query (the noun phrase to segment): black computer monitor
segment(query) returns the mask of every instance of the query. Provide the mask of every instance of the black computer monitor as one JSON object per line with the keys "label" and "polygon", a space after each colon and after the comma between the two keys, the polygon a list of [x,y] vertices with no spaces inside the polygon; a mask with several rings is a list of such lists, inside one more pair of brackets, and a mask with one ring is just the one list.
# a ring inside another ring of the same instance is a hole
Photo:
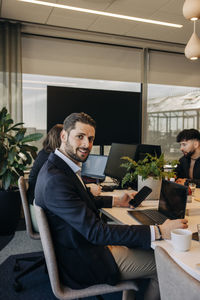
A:
{"label": "black computer monitor", "polygon": [[120,158],[124,156],[128,156],[134,160],[136,151],[138,145],[134,144],[124,144],[112,143],[107,162],[105,169],[105,175],[115,179],[117,180],[120,185],[121,183],[121,182],[126,173],[127,172],[125,168],[121,167],[121,165],[124,161]]}
{"label": "black computer monitor", "polygon": [[104,180],[105,179],[105,175],[104,172],[107,160],[108,157],[104,155],[89,154],[88,158],[82,165],[81,176],[86,177],[98,179]]}
{"label": "black computer monitor", "polygon": [[142,104],[141,94],[140,92],[108,90],[71,87],[65,87],[47,86],[47,131],[53,126],[58,123],[63,123],[63,120],[70,114],[76,112],[84,112],[90,115],[96,122],[96,129],[94,145],[111,145],[112,143],[139,144],[141,140]]}
{"label": "black computer monitor", "polygon": [[177,219],[181,218],[181,219],[185,217],[185,210],[187,199],[187,191],[188,193],[187,187],[170,181],[164,180],[163,179],[162,184],[158,210],[170,219]]}
{"label": "black computer monitor", "polygon": [[158,145],[141,144],[137,146],[136,154],[135,155],[135,159],[136,161],[141,160],[143,160],[145,157],[147,153],[152,155],[153,156],[157,155],[157,157],[160,157],[161,153],[161,147],[162,146]]}

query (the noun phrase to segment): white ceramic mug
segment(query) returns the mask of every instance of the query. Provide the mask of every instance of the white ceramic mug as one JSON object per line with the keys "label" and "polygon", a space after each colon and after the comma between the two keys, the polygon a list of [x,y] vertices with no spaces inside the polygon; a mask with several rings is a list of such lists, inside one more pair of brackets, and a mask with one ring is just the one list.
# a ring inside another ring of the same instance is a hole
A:
{"label": "white ceramic mug", "polygon": [[191,246],[192,232],[190,230],[182,229],[175,229],[171,231],[171,238],[174,249],[178,251],[187,251],[189,250]]}

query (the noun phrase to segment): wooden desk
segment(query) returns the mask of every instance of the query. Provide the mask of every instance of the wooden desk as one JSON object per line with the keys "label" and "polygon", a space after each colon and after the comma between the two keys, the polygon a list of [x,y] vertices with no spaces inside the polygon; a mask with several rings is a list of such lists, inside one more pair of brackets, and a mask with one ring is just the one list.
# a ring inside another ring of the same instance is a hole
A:
{"label": "wooden desk", "polygon": [[[200,242],[192,241],[192,243],[190,251],[184,252],[178,252],[174,250],[170,240],[164,240],[162,241],[158,241],[152,242],[151,246],[154,250],[157,245],[158,245],[164,248],[175,261],[187,272],[196,279],[200,281],[200,270],[196,266],[197,263],[200,263]],[[105,215],[119,224],[138,225],[138,221],[131,217],[128,213],[126,208],[112,207],[114,208],[105,208],[101,210]],[[200,223],[200,215],[186,217],[188,220],[189,229],[193,232],[197,231],[196,224]],[[158,201],[144,201],[142,207],[138,208],[139,209],[150,208],[154,207],[154,208],[158,206]],[[194,201],[196,206],[197,201]],[[200,201],[199,204],[200,207]]]}

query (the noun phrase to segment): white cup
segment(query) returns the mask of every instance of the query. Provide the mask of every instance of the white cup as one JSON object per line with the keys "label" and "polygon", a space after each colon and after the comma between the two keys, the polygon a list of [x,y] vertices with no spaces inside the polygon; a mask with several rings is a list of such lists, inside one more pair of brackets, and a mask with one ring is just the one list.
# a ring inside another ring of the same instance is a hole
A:
{"label": "white cup", "polygon": [[184,229],[175,229],[171,231],[171,238],[174,249],[178,251],[187,251],[189,250],[191,246],[192,232],[188,230]]}

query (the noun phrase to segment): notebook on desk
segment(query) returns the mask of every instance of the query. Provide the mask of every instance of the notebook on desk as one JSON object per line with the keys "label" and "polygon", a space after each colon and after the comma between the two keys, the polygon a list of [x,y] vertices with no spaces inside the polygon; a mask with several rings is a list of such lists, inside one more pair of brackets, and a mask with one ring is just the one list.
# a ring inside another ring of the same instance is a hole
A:
{"label": "notebook on desk", "polygon": [[187,199],[187,187],[170,181],[163,180],[161,190],[158,209],[132,210],[128,212],[131,216],[142,224],[147,225],[161,224],[167,219],[176,219],[185,217],[185,211]]}

